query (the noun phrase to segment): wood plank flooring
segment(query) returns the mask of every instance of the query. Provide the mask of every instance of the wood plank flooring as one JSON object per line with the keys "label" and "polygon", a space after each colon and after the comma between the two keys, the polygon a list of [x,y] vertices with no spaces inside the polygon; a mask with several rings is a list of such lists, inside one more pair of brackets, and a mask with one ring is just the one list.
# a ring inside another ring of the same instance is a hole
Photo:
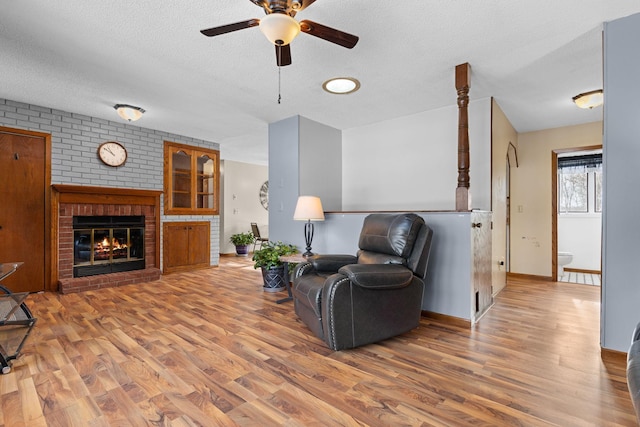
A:
{"label": "wood plank flooring", "polygon": [[399,426],[632,426],[636,423],[626,384],[624,354],[602,359],[599,346],[599,288],[565,283],[537,283],[513,279],[479,323],[470,330],[425,317],[417,330],[384,342],[338,353],[327,349],[295,316],[292,303],[274,304],[284,294],[262,292],[260,275],[245,258],[224,257],[219,268],[167,275],[157,282],[65,295],[50,293],[29,295],[28,302],[39,322],[10,373],[0,376],[0,426]]}

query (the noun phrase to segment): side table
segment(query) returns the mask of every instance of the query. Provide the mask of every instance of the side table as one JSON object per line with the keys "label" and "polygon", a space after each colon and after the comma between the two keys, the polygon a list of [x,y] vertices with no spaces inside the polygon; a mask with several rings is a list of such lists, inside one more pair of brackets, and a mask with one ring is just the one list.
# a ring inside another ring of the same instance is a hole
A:
{"label": "side table", "polygon": [[277,304],[293,300],[289,274],[289,263],[299,264],[297,263],[307,262],[307,257],[303,256],[304,255],[297,253],[299,254],[286,255],[280,256],[279,259],[283,264],[284,270],[284,278],[286,289],[287,287],[288,296],[282,299],[276,301]]}
{"label": "side table", "polygon": [[[12,361],[17,358],[36,321],[32,316],[30,311],[24,302],[29,294],[29,292],[13,293],[7,288],[0,284],[0,366],[2,374],[10,373]],[[12,274],[23,265],[23,262],[12,262],[8,263],[0,263],[0,281]]]}

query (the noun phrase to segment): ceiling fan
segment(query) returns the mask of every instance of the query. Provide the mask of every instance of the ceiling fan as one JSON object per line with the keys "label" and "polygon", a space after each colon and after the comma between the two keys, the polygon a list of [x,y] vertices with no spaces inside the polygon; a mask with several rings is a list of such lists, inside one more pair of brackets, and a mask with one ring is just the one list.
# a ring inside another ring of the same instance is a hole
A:
{"label": "ceiling fan", "polygon": [[226,25],[200,30],[203,35],[211,37],[235,31],[258,26],[269,41],[275,45],[277,66],[291,65],[291,53],[289,44],[299,33],[303,32],[350,49],[356,45],[359,39],[358,37],[308,20],[296,21],[293,17],[298,13],[315,2],[315,0],[249,0],[263,9],[266,15],[263,19],[251,19]]}

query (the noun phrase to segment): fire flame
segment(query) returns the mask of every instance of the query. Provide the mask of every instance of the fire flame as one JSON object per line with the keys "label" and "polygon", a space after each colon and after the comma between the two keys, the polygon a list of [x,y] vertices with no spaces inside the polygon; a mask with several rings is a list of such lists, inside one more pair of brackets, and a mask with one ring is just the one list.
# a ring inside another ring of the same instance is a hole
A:
{"label": "fire flame", "polygon": [[115,250],[120,249],[126,249],[127,247],[126,243],[121,244],[117,238],[112,238],[110,242],[108,237],[105,237],[102,241],[97,243],[96,245],[96,249],[108,251],[110,247],[111,248]]}

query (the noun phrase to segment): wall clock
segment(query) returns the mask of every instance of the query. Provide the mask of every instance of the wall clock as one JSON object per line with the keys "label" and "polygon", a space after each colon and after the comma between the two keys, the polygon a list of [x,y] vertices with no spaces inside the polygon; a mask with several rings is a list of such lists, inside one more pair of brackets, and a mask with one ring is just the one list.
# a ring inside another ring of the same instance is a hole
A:
{"label": "wall clock", "polygon": [[259,192],[259,199],[261,204],[264,208],[264,209],[268,210],[268,181],[265,181],[262,185]]}
{"label": "wall clock", "polygon": [[127,152],[124,146],[117,142],[113,141],[109,141],[103,143],[99,146],[97,151],[99,159],[108,166],[117,167],[122,165],[126,162],[127,158]]}

